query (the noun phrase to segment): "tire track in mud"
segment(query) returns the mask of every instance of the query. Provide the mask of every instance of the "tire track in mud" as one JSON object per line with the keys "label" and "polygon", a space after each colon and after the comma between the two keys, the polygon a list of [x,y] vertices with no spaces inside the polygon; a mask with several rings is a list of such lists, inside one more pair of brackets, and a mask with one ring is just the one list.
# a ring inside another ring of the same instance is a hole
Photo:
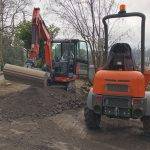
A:
{"label": "tire track in mud", "polygon": [[[101,142],[102,141],[93,140],[94,133],[91,132],[87,129],[86,128],[84,122],[83,111],[80,111],[78,115],[79,116],[71,116],[73,115],[68,113],[64,114],[61,114],[51,118],[52,121],[61,129],[65,132],[67,133],[68,132],[71,138],[72,136],[74,137],[72,141],[72,142],[81,146],[77,149],[80,149],[91,150],[91,145],[97,145],[101,145],[104,149],[115,150],[124,150],[123,148],[119,148],[110,144]],[[87,144],[81,144],[82,142]],[[96,150],[99,147],[97,146]],[[92,139],[92,143],[91,141]],[[66,150],[68,150],[67,148]]]}
{"label": "tire track in mud", "polygon": [[[79,135],[81,136],[79,137],[83,139],[88,138],[90,138],[90,134],[87,133],[89,132],[93,132],[86,128],[84,121],[84,112],[80,110],[79,113],[74,116],[71,114],[73,114],[73,110],[72,112],[68,111],[69,113],[65,112],[67,113],[60,114],[51,118],[52,121],[56,124],[64,131],[68,130],[72,132],[74,132]],[[102,117],[101,125],[101,129],[95,131],[101,132],[106,131],[116,131],[120,129],[123,131],[121,132],[125,132],[129,130],[129,132],[133,134],[137,134],[141,133],[142,124],[141,123],[139,120],[124,120],[112,119],[104,117]]]}
{"label": "tire track in mud", "polygon": [[[98,147],[96,148],[92,148],[97,150],[99,146],[100,147],[104,148],[102,149],[117,150],[125,150],[130,149],[128,150],[133,150],[134,146],[137,150],[140,150],[144,143],[145,150],[149,150],[147,147],[148,144],[150,147],[150,143],[149,145],[150,140],[149,137],[144,137],[142,128],[141,124],[139,120],[127,120],[109,119],[105,117],[102,118],[102,128],[98,130],[91,131],[87,129],[84,122],[83,111],[79,110],[79,112],[68,111],[64,113],[51,118],[51,121],[54,122],[59,129],[63,130],[65,134],[69,134],[69,136],[73,139],[72,142],[76,145],[81,145],[78,147],[82,149],[89,150],[93,146],[91,145],[96,145],[93,147]],[[81,144],[82,142],[87,144]],[[148,140],[149,142],[146,141]]]}
{"label": "tire track in mud", "polygon": [[[139,135],[134,132],[131,127],[123,122],[119,123],[114,121],[108,120],[109,122],[104,118],[102,119],[103,125],[101,130],[97,130],[93,131],[87,130],[84,123],[83,110],[79,109],[75,110],[66,111],[61,114],[55,115],[57,116],[47,117],[32,121],[28,118],[27,120],[23,118],[8,124],[7,122],[7,127],[4,127],[4,123],[2,126],[5,130],[1,129],[0,132],[1,133],[7,132],[4,137],[0,136],[0,142],[2,143],[2,147],[8,146],[13,147],[11,150],[26,150],[27,148],[30,150],[96,150],[100,149],[105,150],[133,150],[134,146],[136,150],[140,150],[142,146],[144,150],[150,150],[146,147],[150,146],[150,140],[146,139],[142,139]],[[14,148],[16,145],[16,149]],[[124,128],[123,125],[124,124]]]}
{"label": "tire track in mud", "polygon": [[88,132],[87,134],[86,129],[84,125],[85,124],[83,124],[79,121],[79,119],[80,121],[79,116],[82,117],[83,120],[83,115],[81,111],[79,114],[79,115],[74,117],[70,114],[67,113],[63,114],[65,113],[52,117],[51,119],[55,124],[65,132],[65,131],[69,131],[70,133],[74,133],[81,136],[79,137],[82,139],[88,138]]}

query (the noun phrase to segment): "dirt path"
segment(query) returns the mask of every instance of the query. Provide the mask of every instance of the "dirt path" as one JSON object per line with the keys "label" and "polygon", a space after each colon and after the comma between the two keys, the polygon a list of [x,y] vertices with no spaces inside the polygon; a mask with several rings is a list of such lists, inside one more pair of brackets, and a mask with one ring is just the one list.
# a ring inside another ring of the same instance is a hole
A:
{"label": "dirt path", "polygon": [[127,122],[121,122],[116,120],[108,123],[104,118],[102,127],[103,126],[101,130],[91,131],[87,130],[84,123],[83,115],[83,111],[80,109],[77,110],[67,111],[61,114],[51,117],[46,117],[42,119],[31,120],[27,118],[23,118],[10,122],[0,122],[0,149],[3,150],[96,150],[100,149],[105,150],[139,150],[143,149],[145,150],[149,150],[150,142],[150,138],[146,137],[142,134],[142,130],[138,127],[133,125],[131,128],[132,121],[129,125]]}
{"label": "dirt path", "polygon": [[[83,93],[78,91],[76,95],[73,93],[69,94],[62,90],[57,90],[57,92],[53,89],[43,89],[35,88],[23,85],[15,84],[5,85],[0,86],[0,150],[100,150],[98,149],[107,150],[149,150],[150,144],[150,137],[144,136],[142,130],[140,121],[121,121],[119,120],[102,118],[102,128],[98,130],[93,131],[89,131],[86,127],[84,121],[83,112],[83,108],[76,108],[82,106],[82,99]],[[78,83],[80,87],[82,83]],[[56,111],[61,110],[60,113]],[[73,106],[76,106],[73,110]],[[53,112],[53,115],[50,113]]]}

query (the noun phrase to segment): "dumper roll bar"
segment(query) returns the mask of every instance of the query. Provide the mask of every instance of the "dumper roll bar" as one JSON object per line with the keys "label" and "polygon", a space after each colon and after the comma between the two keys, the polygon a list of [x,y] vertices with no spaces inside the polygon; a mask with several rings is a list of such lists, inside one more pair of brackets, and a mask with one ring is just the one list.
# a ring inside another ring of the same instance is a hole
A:
{"label": "dumper roll bar", "polygon": [[107,58],[108,52],[108,25],[106,21],[106,20],[114,18],[118,18],[131,17],[140,17],[142,19],[141,22],[141,72],[144,73],[145,67],[145,25],[146,17],[143,13],[135,12],[130,13],[126,13],[126,11],[122,12],[117,13],[119,14],[115,14],[109,15],[104,17],[102,21],[104,25],[105,41],[105,55]]}

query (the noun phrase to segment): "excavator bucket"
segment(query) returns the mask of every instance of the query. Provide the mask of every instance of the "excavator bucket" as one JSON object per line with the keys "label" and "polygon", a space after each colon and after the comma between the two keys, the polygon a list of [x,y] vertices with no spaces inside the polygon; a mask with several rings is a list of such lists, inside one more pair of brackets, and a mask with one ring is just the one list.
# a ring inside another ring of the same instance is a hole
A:
{"label": "excavator bucket", "polygon": [[16,82],[21,83],[37,86],[44,87],[42,86],[47,86],[48,74],[47,72],[37,70],[23,67],[22,67],[8,64],[7,63],[4,67],[3,71],[5,79],[7,80]]}

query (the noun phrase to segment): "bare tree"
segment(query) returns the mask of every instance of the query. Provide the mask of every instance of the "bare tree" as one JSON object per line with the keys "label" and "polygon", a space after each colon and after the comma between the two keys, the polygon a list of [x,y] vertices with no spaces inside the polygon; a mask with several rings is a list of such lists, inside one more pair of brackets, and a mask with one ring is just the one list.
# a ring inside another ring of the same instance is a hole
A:
{"label": "bare tree", "polygon": [[3,57],[2,54],[3,56],[2,49],[2,35],[3,21],[3,11],[2,0],[0,0],[0,71],[1,69],[1,64],[3,64]]}
{"label": "bare tree", "polygon": [[[49,1],[52,12],[56,14],[62,19],[66,20],[75,30],[75,31],[79,33],[84,40],[87,41],[90,47],[92,54],[93,62],[96,68],[102,65],[103,65],[105,56],[104,45],[104,30],[102,22],[102,18],[107,15],[116,12],[118,7],[117,3],[113,0],[55,0],[51,0]],[[113,27],[116,23],[116,21],[114,21],[114,22],[109,29],[110,34],[109,32],[111,38],[112,38],[111,33]],[[116,39],[110,40],[112,43],[123,36],[126,33],[123,33],[116,38]]]}
{"label": "bare tree", "polygon": [[[31,6],[31,1],[29,0],[0,0],[0,64],[3,65],[3,58],[4,44],[4,40],[3,40],[6,35],[8,38],[12,38],[14,33],[15,28],[15,24],[16,24],[18,20],[19,20],[23,18],[24,20],[27,13],[26,9],[30,4]],[[21,17],[22,15],[22,18]],[[7,43],[6,44],[7,46]]]}
{"label": "bare tree", "polygon": [[15,25],[15,21],[19,20],[17,19],[21,20],[23,18],[24,20],[27,13],[28,13],[26,8],[30,5],[31,5],[31,0],[0,0],[2,4],[2,9],[1,7],[2,15],[3,17],[1,21],[3,22],[3,26],[2,30],[4,30],[8,31],[8,30],[12,33],[13,33]]}

